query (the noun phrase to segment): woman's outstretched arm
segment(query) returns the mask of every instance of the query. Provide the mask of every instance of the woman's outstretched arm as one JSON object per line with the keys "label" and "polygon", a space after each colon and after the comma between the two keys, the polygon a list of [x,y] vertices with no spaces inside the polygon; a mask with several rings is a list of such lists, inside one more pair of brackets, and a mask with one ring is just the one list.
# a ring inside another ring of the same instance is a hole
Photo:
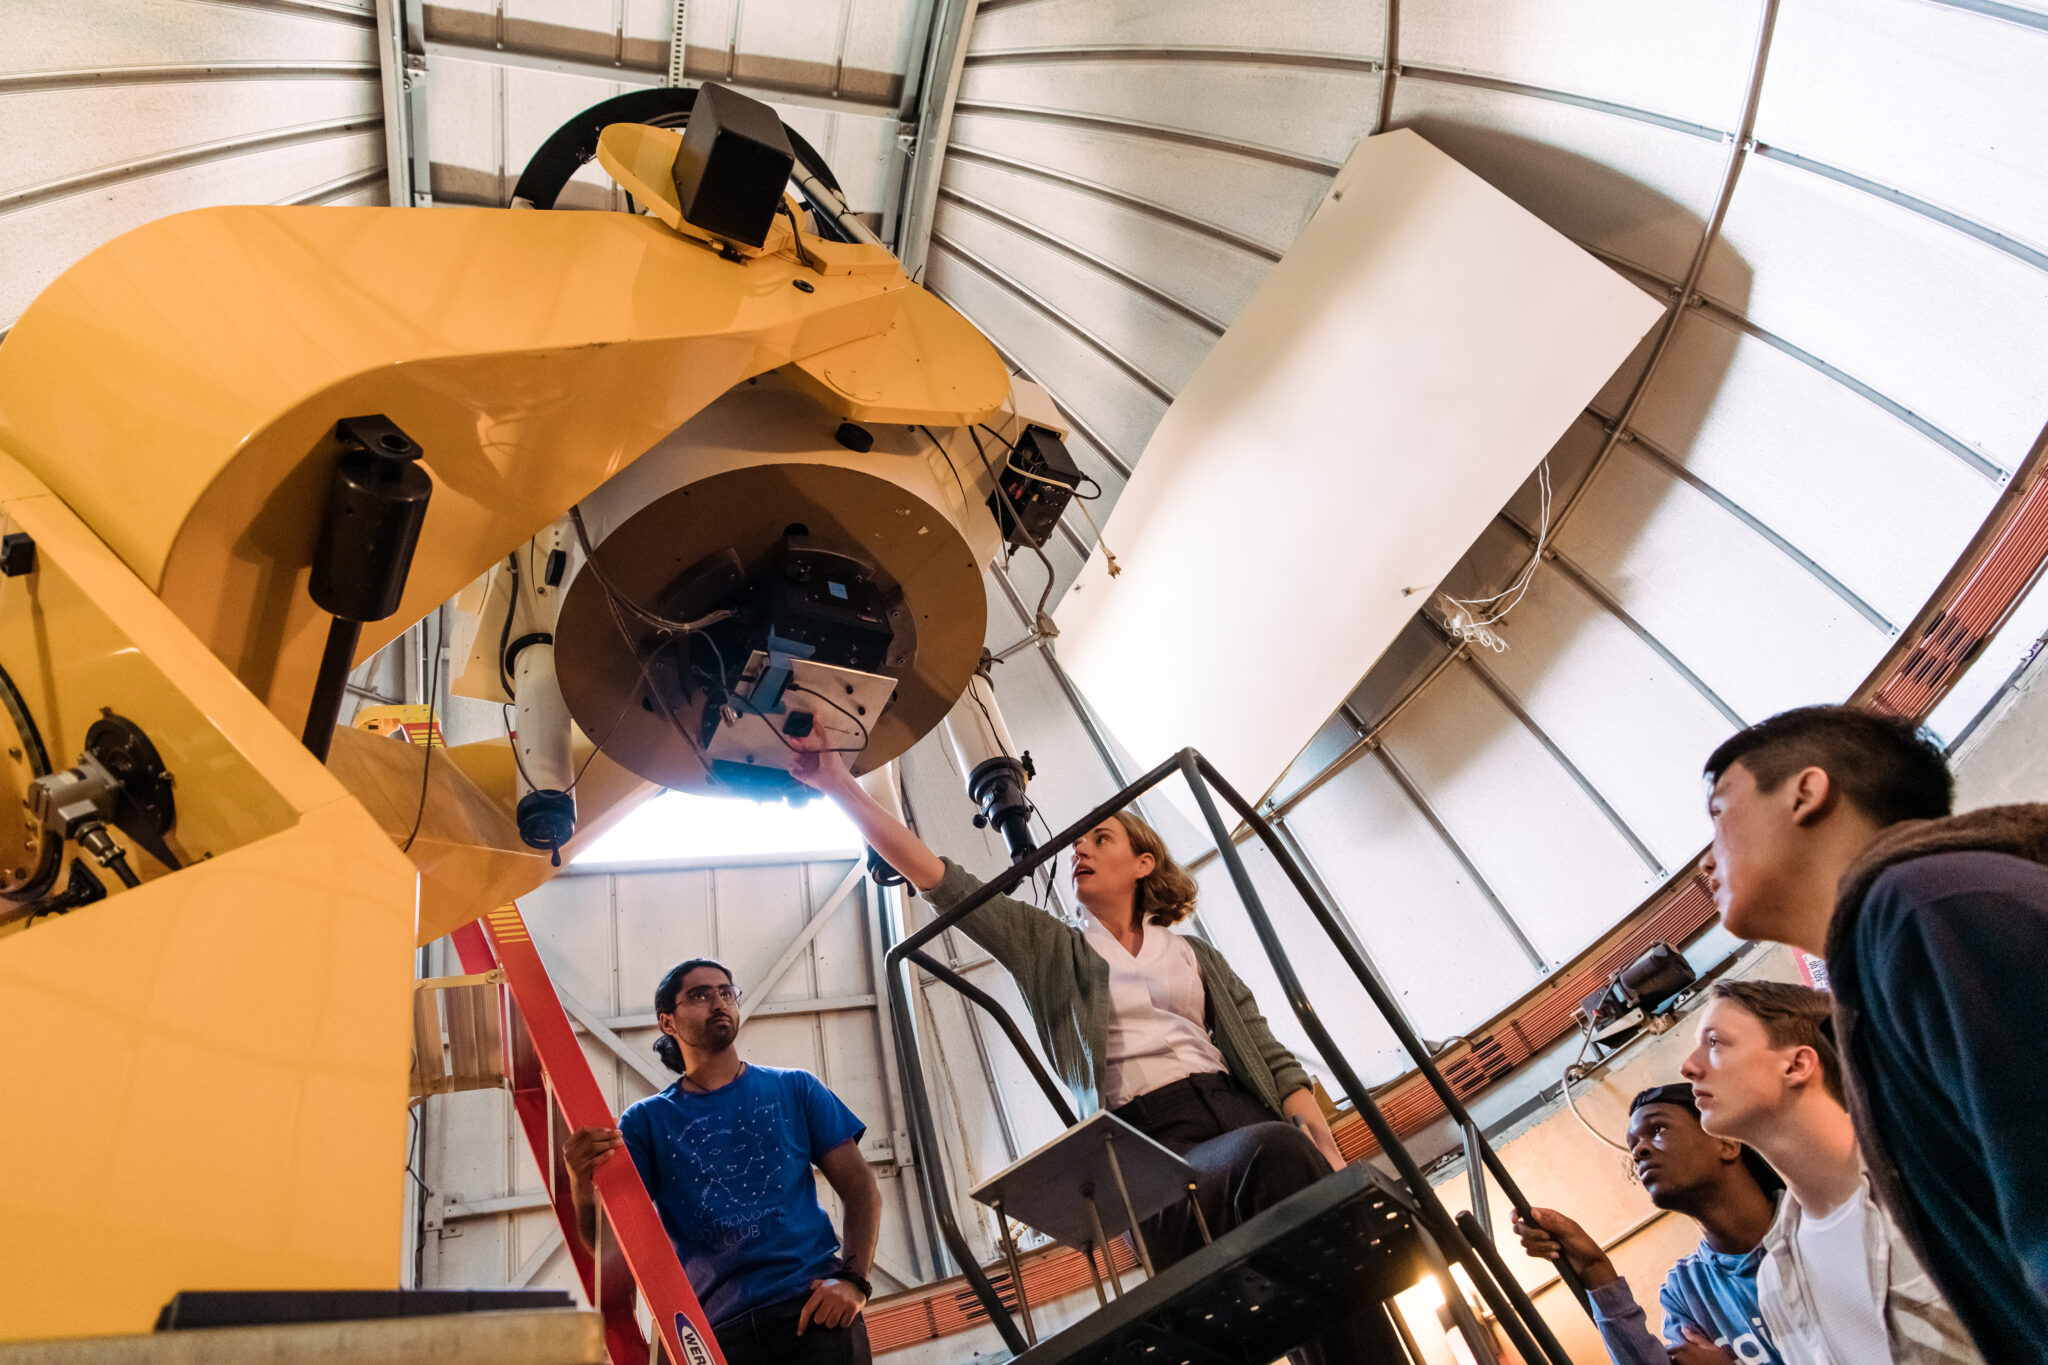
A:
{"label": "woman's outstretched arm", "polygon": [[920,838],[870,797],[848,768],[844,756],[827,748],[831,740],[819,729],[809,735],[789,741],[799,752],[790,766],[791,775],[832,800],[853,823],[870,846],[917,889],[928,893],[946,876],[943,863]]}

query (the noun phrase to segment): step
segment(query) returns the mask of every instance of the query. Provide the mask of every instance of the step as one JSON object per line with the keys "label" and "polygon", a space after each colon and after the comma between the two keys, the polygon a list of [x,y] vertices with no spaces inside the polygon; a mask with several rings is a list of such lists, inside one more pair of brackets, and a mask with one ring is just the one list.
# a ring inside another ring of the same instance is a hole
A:
{"label": "step", "polygon": [[1342,1319],[1413,1285],[1425,1269],[1410,1203],[1393,1181],[1366,1162],[1352,1164],[1288,1198],[1016,1358],[1017,1365],[1264,1365]]}

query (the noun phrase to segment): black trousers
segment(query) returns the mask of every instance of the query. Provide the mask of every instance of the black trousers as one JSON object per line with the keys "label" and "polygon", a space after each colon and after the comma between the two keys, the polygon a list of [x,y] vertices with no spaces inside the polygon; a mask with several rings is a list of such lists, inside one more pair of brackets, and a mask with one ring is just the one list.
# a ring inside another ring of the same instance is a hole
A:
{"label": "black trousers", "polygon": [[[1226,1072],[1188,1077],[1137,1097],[1114,1111],[1116,1116],[1183,1157],[1196,1171],[1197,1197],[1212,1236],[1219,1237],[1328,1174],[1332,1169],[1304,1131],[1277,1119]],[[1374,1302],[1291,1355],[1305,1365],[1361,1365],[1406,1359],[1381,1305]],[[1203,1246],[1200,1228],[1184,1202],[1141,1225],[1156,1268],[1163,1269]]]}
{"label": "black trousers", "polygon": [[715,1326],[715,1335],[727,1365],[870,1365],[871,1355],[864,1318],[858,1318],[846,1328],[825,1328],[813,1320],[799,1337],[797,1327],[808,1292],[729,1319]]}

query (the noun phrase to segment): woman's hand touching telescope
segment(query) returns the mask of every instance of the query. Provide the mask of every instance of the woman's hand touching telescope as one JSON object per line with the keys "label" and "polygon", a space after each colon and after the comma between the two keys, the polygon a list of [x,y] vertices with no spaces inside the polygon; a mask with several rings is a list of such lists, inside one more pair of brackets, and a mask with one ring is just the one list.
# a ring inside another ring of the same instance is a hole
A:
{"label": "woman's hand touching telescope", "polygon": [[831,736],[821,727],[814,724],[809,733],[799,737],[785,736],[785,741],[793,752],[789,772],[800,782],[824,795],[839,800],[846,788],[857,785],[847,765],[845,755],[833,748]]}
{"label": "woman's hand touching telescope", "polygon": [[850,771],[844,754],[833,749],[831,737],[815,725],[809,735],[787,738],[793,753],[789,771],[794,778],[833,800],[860,832],[867,843],[920,891],[929,891],[943,879],[946,870],[936,855],[911,831],[870,797]]}

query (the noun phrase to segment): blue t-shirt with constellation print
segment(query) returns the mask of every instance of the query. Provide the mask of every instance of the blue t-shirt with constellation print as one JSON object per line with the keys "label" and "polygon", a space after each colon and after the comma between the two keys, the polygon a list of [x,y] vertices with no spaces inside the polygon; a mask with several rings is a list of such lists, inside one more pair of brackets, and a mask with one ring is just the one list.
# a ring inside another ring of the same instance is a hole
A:
{"label": "blue t-shirt with constellation print", "polygon": [[829,1150],[862,1136],[866,1127],[823,1083],[806,1071],[749,1064],[733,1082],[708,1094],[685,1091],[679,1083],[626,1109],[619,1130],[711,1325],[809,1291],[811,1280],[828,1276],[839,1267],[837,1236],[817,1196],[812,1168]]}

